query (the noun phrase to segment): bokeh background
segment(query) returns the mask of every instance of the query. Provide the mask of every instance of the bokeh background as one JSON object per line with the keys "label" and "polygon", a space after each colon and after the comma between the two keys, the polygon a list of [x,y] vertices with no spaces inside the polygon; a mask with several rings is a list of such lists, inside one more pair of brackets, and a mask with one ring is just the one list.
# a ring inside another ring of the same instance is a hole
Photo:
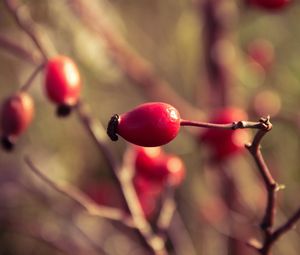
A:
{"label": "bokeh background", "polygon": [[[146,254],[139,243],[139,239],[128,229],[74,210],[72,203],[66,198],[58,194],[33,175],[24,163],[24,155],[29,155],[44,172],[54,180],[68,182],[82,189],[91,183],[99,188],[101,195],[100,202],[119,206],[114,184],[103,156],[73,113],[68,119],[56,118],[55,108],[45,97],[43,88],[44,80],[43,73],[39,74],[29,91],[35,101],[35,119],[25,135],[20,138],[15,150],[11,153],[0,151],[0,255],[62,254],[43,242],[43,238],[63,244],[66,249],[82,254],[98,254],[90,243],[83,238],[81,230],[110,254]],[[222,53],[228,61],[232,83],[230,87],[230,104],[244,109],[252,120],[257,120],[261,115],[272,114],[274,128],[263,141],[263,153],[277,181],[286,186],[280,193],[276,225],[283,221],[300,206],[299,196],[300,186],[299,136],[300,132],[300,32],[299,28],[300,6],[296,0],[284,11],[270,12],[251,8],[241,1],[228,1],[228,8],[233,8],[234,17],[230,29],[230,46],[223,49]],[[184,116],[196,119],[206,119],[215,106],[211,104],[213,94],[208,92],[207,71],[204,58],[205,26],[203,12],[197,1],[185,0],[146,1],[118,0],[89,0],[85,2],[100,13],[98,17],[134,51],[152,65],[157,75],[169,83],[173,90],[193,107],[193,112],[183,112]],[[174,141],[163,147],[166,151],[180,156],[184,160],[187,170],[186,180],[177,191],[176,202],[190,241],[183,241],[175,254],[194,254],[189,250],[192,243],[196,254],[216,255],[231,254],[255,254],[240,242],[242,253],[234,250],[228,243],[228,236],[243,239],[241,232],[249,232],[260,238],[259,223],[263,212],[265,194],[255,166],[247,152],[223,162],[228,174],[235,177],[242,210],[225,212],[224,205],[214,184],[218,171],[208,160],[209,151],[205,146],[198,143],[193,130],[184,129]],[[71,56],[79,66],[83,81],[82,98],[89,104],[92,114],[105,125],[113,114],[125,112],[143,102],[158,100],[173,103],[174,99],[171,94],[160,95],[132,81],[116,62],[107,41],[90,30],[70,8],[71,1],[53,0],[27,0],[22,2],[29,9],[40,34],[52,55],[61,54]],[[0,47],[0,100],[2,101],[22,85],[34,69],[35,65],[23,60],[4,47]],[[25,33],[21,31],[1,0],[0,5],[0,34],[31,51],[37,51]],[[274,254],[298,255],[300,250],[300,227],[290,232],[275,245]],[[266,69],[249,57],[253,42],[263,42],[268,60]],[[127,145],[121,140],[117,143],[111,143],[111,148],[120,159]],[[182,226],[175,230],[180,237],[180,231],[185,231]],[[80,230],[74,228],[74,221],[79,226]]]}

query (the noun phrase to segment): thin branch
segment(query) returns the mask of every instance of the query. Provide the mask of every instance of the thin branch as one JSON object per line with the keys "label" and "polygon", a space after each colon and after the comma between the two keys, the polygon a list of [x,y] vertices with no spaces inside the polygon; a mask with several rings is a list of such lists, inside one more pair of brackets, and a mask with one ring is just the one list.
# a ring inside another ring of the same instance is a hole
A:
{"label": "thin branch", "polygon": [[[61,240],[55,237],[51,237],[45,236],[45,233],[42,233],[41,229],[37,226],[30,226],[19,222],[14,224],[10,224],[10,231],[17,234],[32,238],[45,244],[58,252],[65,254],[74,255],[82,255],[82,252],[78,251],[78,249],[74,249],[70,247],[67,247],[65,243],[60,241]],[[49,235],[49,233],[46,234]]]}
{"label": "thin branch", "polygon": [[131,171],[132,161],[130,150],[128,150],[125,154],[122,165],[119,164],[113,153],[109,148],[107,142],[108,141],[106,131],[100,122],[92,118],[86,105],[82,101],[77,104],[76,108],[75,108],[79,119],[85,129],[94,141],[99,149],[104,155],[112,172],[113,176],[119,185],[123,199],[127,206],[132,217],[133,223],[139,234],[143,239],[151,250],[157,255],[163,255],[167,254],[164,245],[163,239],[157,235],[155,235],[150,225],[145,218],[138,198],[134,187],[132,181]]}
{"label": "thin branch", "polygon": [[42,43],[41,37],[39,35],[37,30],[31,17],[28,9],[23,5],[22,7],[18,0],[5,0],[4,2],[7,8],[11,14],[14,18],[19,27],[27,34],[36,46],[46,61],[48,58],[48,54]]}
{"label": "thin branch", "polygon": [[268,193],[267,197],[267,204],[264,217],[261,223],[261,229],[265,232],[266,236],[270,235],[270,232],[273,225],[276,211],[276,193],[278,185],[273,178],[269,169],[265,162],[261,152],[260,143],[265,134],[271,130],[272,128],[269,117],[260,120],[263,125],[264,125],[264,129],[260,129],[256,134],[253,140],[252,144],[245,145],[246,147],[252,155],[255,161],[259,171],[264,181],[265,187]]}
{"label": "thin branch", "polygon": [[30,87],[33,81],[39,73],[39,72],[43,70],[45,66],[45,63],[43,63],[37,67],[29,77],[25,83],[21,86],[20,91],[27,91]]}
{"label": "thin branch", "polygon": [[12,40],[0,34],[0,48],[2,48],[7,52],[9,52],[13,54],[18,57],[19,57],[32,64],[38,64],[41,62],[41,58],[39,52],[31,50],[29,50],[23,47],[19,44]]}
{"label": "thin branch", "polygon": [[50,179],[37,168],[29,157],[25,157],[25,161],[31,171],[42,180],[46,183],[52,188],[61,194],[65,195],[67,197],[86,210],[90,215],[95,216],[102,217],[111,220],[116,221],[120,221],[126,225],[130,227],[134,227],[131,220],[130,216],[129,216],[118,209],[98,205],[81,192],[74,187],[67,185],[62,185],[55,182]]}
{"label": "thin branch", "polygon": [[240,121],[227,124],[223,124],[209,123],[197,121],[183,120],[183,118],[180,122],[180,125],[183,126],[191,126],[205,128],[225,129],[229,130],[244,129],[248,128],[249,129],[265,129],[265,123],[262,121],[257,122],[245,121]]}
{"label": "thin branch", "polygon": [[168,231],[168,235],[170,239],[174,245],[176,253],[176,254],[189,255],[196,255],[197,253],[196,249],[192,240],[190,234],[187,229],[184,222],[183,221],[181,216],[178,211],[175,211],[172,223],[167,231]]}
{"label": "thin branch", "polygon": [[89,2],[82,0],[68,0],[71,9],[76,16],[85,26],[89,30],[101,38],[106,44],[108,51],[115,62],[131,82],[139,88],[148,98],[162,101],[166,101],[179,109],[182,115],[189,118],[193,116],[201,116],[203,113],[177,94],[172,88],[172,86],[166,81],[159,77],[151,64],[136,53],[120,35],[106,20],[107,15],[106,12],[101,9],[96,1],[89,0]]}
{"label": "thin branch", "polygon": [[176,204],[174,198],[174,188],[172,187],[167,187],[167,189],[163,196],[162,200],[162,204],[157,221],[157,225],[156,223],[158,229],[161,234],[166,232],[168,228],[169,228],[173,218],[174,214],[176,210]]}
{"label": "thin branch", "polygon": [[272,243],[279,239],[280,237],[288,231],[295,227],[297,223],[300,219],[300,207],[285,223],[276,229],[273,233],[272,238],[270,241]]}

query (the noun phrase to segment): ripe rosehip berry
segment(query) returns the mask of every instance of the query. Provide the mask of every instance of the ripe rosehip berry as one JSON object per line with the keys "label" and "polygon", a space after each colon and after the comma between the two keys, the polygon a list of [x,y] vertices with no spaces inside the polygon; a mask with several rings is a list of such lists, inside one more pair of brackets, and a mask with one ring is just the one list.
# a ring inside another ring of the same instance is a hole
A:
{"label": "ripe rosehip berry", "polygon": [[163,171],[168,173],[167,180],[169,184],[170,185],[176,187],[180,185],[183,181],[185,177],[186,169],[184,164],[182,160],[178,156],[174,156],[173,155],[169,156],[166,156],[164,164],[162,165]]}
{"label": "ripe rosehip berry", "polygon": [[5,100],[2,107],[1,116],[2,140],[2,146],[7,150],[11,150],[18,136],[22,134],[27,128],[32,120],[34,112],[34,104],[32,99],[26,92],[20,92],[14,95],[13,95]]}
{"label": "ripe rosehip berry", "polygon": [[114,115],[111,119],[108,125],[107,132],[111,139],[115,141],[118,139],[117,133],[126,140],[134,144],[146,147],[152,147],[164,145],[169,142],[177,136],[180,126],[180,116],[177,110],[169,104],[157,102],[143,104],[128,112],[121,115]]}
{"label": "ripe rosehip berry", "polygon": [[[231,130],[213,129],[209,129],[200,135],[200,142],[206,143],[211,149],[213,155],[215,159],[219,160],[223,160],[233,155],[235,155],[243,151],[245,144],[249,138],[249,134],[248,130],[243,129]],[[212,118],[210,122],[221,124],[230,123],[237,121],[243,120],[247,119],[247,115],[242,109],[230,107],[228,108],[222,109],[216,112]]]}
{"label": "ripe rosehip berry", "polygon": [[291,0],[248,0],[248,3],[259,8],[261,8],[267,10],[279,10],[284,8],[293,1]]}
{"label": "ripe rosehip berry", "polygon": [[79,72],[77,67],[73,60],[68,57],[60,55],[50,59],[47,64],[46,69],[45,85],[46,93],[49,99],[53,102],[59,106],[57,112],[59,116],[64,116],[69,114],[72,106],[73,106],[78,102],[80,94],[81,85],[81,81]]}
{"label": "ripe rosehip berry", "polygon": [[[151,189],[155,186],[163,186],[167,182],[172,186],[177,186],[182,183],[185,176],[185,167],[182,161],[179,157],[172,155],[165,154],[160,147],[151,148],[145,147],[135,147],[136,158],[135,159],[135,168],[136,174],[135,178],[138,177],[141,179],[146,179],[143,182],[140,180],[140,183],[147,188],[152,185]],[[148,185],[150,181],[156,183],[154,184]],[[156,190],[160,190],[157,187]]]}

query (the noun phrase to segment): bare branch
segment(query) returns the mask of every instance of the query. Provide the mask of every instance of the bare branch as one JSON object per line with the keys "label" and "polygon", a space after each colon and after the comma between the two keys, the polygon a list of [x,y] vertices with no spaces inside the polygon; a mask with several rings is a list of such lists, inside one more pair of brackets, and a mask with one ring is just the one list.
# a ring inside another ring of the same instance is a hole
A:
{"label": "bare branch", "polygon": [[194,107],[184,99],[177,94],[172,88],[172,86],[158,76],[149,62],[148,62],[135,52],[125,41],[105,20],[106,14],[98,5],[95,1],[91,1],[87,2],[82,0],[68,0],[71,9],[87,28],[101,38],[106,43],[108,51],[115,62],[128,78],[140,89],[145,93],[148,98],[158,101],[166,101],[179,109],[182,114],[189,118],[193,116],[203,115],[203,113]]}
{"label": "bare branch", "polygon": [[31,50],[29,50],[19,45],[19,44],[12,40],[0,34],[0,47],[7,51],[13,54],[18,57],[19,57],[32,64],[38,64],[41,62],[41,58],[39,52]]}
{"label": "bare branch", "polygon": [[34,79],[35,79],[39,72],[43,70],[45,66],[45,63],[43,63],[40,65],[36,68],[35,68],[33,72],[29,77],[25,83],[21,86],[20,90],[23,91],[27,91],[30,87]]}
{"label": "bare branch", "polygon": [[268,132],[272,129],[272,125],[269,118],[263,118],[260,120],[264,125],[264,129],[260,129],[256,134],[253,140],[252,144],[245,145],[246,147],[252,155],[255,161],[259,171],[264,181],[265,187],[268,193],[267,204],[264,217],[261,223],[261,227],[264,232],[268,236],[274,223],[274,219],[276,211],[276,194],[278,185],[273,178],[269,169],[263,158],[260,147],[260,143],[262,139],[265,135]]}
{"label": "bare branch", "polygon": [[92,118],[86,105],[81,101],[75,108],[80,121],[97,146],[104,155],[112,171],[113,176],[119,185],[123,199],[127,206],[131,214],[133,223],[139,234],[145,241],[148,247],[157,255],[165,255],[168,253],[165,249],[163,239],[157,235],[155,235],[150,225],[145,218],[138,198],[132,182],[132,168],[132,161],[131,151],[129,150],[125,153],[122,165],[119,165],[118,161],[111,150],[109,148],[107,142],[108,141],[105,129],[100,122]]}
{"label": "bare branch", "polygon": [[41,37],[38,33],[38,32],[31,18],[29,10],[23,5],[22,7],[18,0],[5,0],[4,2],[7,8],[14,18],[19,27],[27,34],[36,46],[46,61],[48,58],[48,54],[42,43]]}
{"label": "bare branch", "polygon": [[295,227],[297,223],[300,219],[300,207],[285,223],[276,229],[273,233],[271,242],[273,243],[274,242],[277,240],[284,234],[288,231]]}
{"label": "bare branch", "polygon": [[123,212],[121,210],[109,207],[99,205],[94,202],[90,199],[84,194],[74,187],[70,185],[62,185],[55,182],[50,179],[37,168],[29,157],[25,157],[25,161],[31,171],[42,180],[59,193],[64,195],[86,210],[90,215],[94,216],[103,217],[103,218],[115,221],[120,221],[126,225],[130,227],[134,227],[131,218]]}

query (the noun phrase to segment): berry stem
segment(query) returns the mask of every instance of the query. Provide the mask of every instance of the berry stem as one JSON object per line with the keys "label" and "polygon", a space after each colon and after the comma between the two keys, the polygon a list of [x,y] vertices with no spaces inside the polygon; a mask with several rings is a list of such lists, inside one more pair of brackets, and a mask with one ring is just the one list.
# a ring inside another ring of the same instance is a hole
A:
{"label": "berry stem", "polygon": [[33,81],[39,73],[41,71],[42,71],[45,66],[45,63],[40,64],[36,69],[35,67],[35,70],[33,72],[29,77],[25,83],[21,86],[20,91],[24,92],[29,90],[30,86],[31,86]]}
{"label": "berry stem", "polygon": [[265,129],[266,127],[265,121],[269,119],[269,117],[265,118],[261,118],[258,122],[246,121],[240,121],[224,124],[211,123],[196,121],[185,120],[181,119],[180,124],[182,126],[191,126],[205,128],[210,128],[223,129],[232,130],[249,128],[250,129]]}

